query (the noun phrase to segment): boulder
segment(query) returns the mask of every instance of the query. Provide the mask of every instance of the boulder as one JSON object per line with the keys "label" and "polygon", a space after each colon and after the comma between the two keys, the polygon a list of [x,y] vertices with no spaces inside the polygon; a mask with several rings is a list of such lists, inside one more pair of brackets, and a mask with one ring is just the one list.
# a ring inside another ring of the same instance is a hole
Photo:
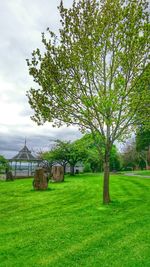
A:
{"label": "boulder", "polygon": [[6,174],[6,181],[14,181],[14,177],[13,176],[12,171],[7,171]]}
{"label": "boulder", "polygon": [[52,177],[51,178],[53,182],[63,182],[64,180],[64,167],[62,166],[52,166],[52,170],[51,173]]}
{"label": "boulder", "polygon": [[36,169],[33,182],[33,186],[35,190],[46,190],[48,187],[48,178],[44,170],[45,169],[39,168],[41,169]]}

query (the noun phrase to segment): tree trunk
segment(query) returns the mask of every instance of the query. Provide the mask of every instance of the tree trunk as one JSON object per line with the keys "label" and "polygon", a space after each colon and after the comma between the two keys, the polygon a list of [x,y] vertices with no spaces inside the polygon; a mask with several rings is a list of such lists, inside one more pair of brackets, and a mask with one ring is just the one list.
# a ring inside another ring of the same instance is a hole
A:
{"label": "tree trunk", "polygon": [[73,175],[74,177],[74,165],[70,165],[70,175]]}
{"label": "tree trunk", "polygon": [[147,159],[143,160],[145,161],[145,165],[147,171],[148,169],[148,164]]}
{"label": "tree trunk", "polygon": [[110,199],[109,188],[109,184],[110,168],[110,148],[108,147],[106,147],[105,152],[104,170],[104,177],[103,192],[103,204],[109,204],[111,200]]}
{"label": "tree trunk", "polygon": [[91,163],[91,169],[94,174],[95,170],[94,165],[93,167]]}
{"label": "tree trunk", "polygon": [[150,170],[150,145],[147,152],[147,164],[146,169],[149,170]]}
{"label": "tree trunk", "polygon": [[66,174],[66,164],[63,165],[64,170],[64,174]]}

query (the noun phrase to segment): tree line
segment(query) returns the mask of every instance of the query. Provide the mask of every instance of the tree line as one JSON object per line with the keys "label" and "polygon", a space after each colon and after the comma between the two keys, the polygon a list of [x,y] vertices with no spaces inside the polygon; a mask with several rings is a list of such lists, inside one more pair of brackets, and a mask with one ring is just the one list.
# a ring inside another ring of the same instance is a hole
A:
{"label": "tree line", "polygon": [[140,126],[137,131],[135,137],[129,140],[126,144],[122,152],[122,169],[125,170],[145,169],[150,169],[150,130],[144,130],[142,126]]}
{"label": "tree line", "polygon": [[[97,137],[94,141],[91,134],[86,134],[80,139],[76,140],[72,142],[68,141],[55,140],[55,143],[50,151],[44,152],[39,155],[42,160],[46,160],[51,167],[54,164],[59,164],[63,166],[64,168],[64,172],[66,171],[66,167],[69,163],[70,167],[70,171],[71,175],[75,175],[75,167],[77,163],[83,165],[83,170],[86,172],[102,172],[104,169],[103,165],[104,163],[104,148],[102,138],[100,138],[98,134]],[[119,153],[115,145],[113,145],[111,150],[110,157],[110,170],[112,171],[116,171],[120,169]]]}
{"label": "tree line", "polygon": [[[51,150],[39,154],[40,158],[47,161],[48,165],[51,166],[55,164],[61,164],[64,168],[64,172],[66,172],[66,167],[69,163],[70,167],[70,171],[71,175],[75,175],[75,166],[82,164],[84,172],[104,172],[104,147],[101,139],[98,134],[97,137],[94,141],[91,134],[86,134],[81,138],[72,142],[70,141],[55,140],[54,144]],[[150,169],[150,130],[145,130],[141,127],[139,127],[136,133],[135,137],[128,140],[121,151],[113,144],[110,154],[110,172],[125,171],[129,171],[139,169]]]}
{"label": "tree line", "polygon": [[[55,164],[61,164],[64,168],[64,172],[66,172],[66,167],[69,163],[71,176],[75,174],[75,166],[82,164],[84,172],[104,172],[104,155],[105,151],[102,140],[98,134],[94,141],[91,133],[87,134],[83,135],[83,137],[72,142],[70,141],[55,140],[51,150],[37,153],[38,157],[44,162],[49,169]],[[120,152],[116,145],[113,145],[110,154],[110,172],[123,171],[129,171],[137,169],[150,169],[150,130],[145,130],[141,125],[137,131],[135,137],[129,139],[124,146]],[[4,156],[0,155],[0,173],[4,173],[10,169],[9,162]]]}

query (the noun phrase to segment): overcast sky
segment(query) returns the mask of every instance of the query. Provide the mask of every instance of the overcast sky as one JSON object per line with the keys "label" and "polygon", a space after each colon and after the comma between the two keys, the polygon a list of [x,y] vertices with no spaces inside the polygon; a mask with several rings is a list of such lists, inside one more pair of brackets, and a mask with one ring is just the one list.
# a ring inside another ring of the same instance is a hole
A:
{"label": "overcast sky", "polygon": [[[45,32],[47,27],[56,32],[58,31],[59,25],[59,14],[57,7],[59,4],[59,0],[0,0],[0,10],[1,14],[0,19],[0,70],[0,154],[4,155],[5,157],[10,158],[16,154],[23,146],[25,137],[27,138],[27,144],[30,149],[34,151],[44,150],[50,147],[53,139],[73,140],[78,138],[82,135],[77,130],[72,127],[67,128],[65,127],[59,129],[53,128],[48,123],[43,126],[37,126],[30,118],[33,112],[30,107],[26,95],[26,91],[28,91],[33,84],[32,79],[29,75],[26,63],[26,58],[31,58],[31,54],[34,49],[41,46],[41,32]],[[68,7],[72,4],[72,0],[64,0],[64,5]]]}

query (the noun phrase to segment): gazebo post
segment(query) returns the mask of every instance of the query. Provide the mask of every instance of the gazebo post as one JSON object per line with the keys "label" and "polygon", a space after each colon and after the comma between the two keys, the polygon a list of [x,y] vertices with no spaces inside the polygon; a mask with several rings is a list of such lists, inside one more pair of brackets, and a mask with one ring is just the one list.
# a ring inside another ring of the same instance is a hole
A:
{"label": "gazebo post", "polygon": [[30,170],[29,161],[28,163],[28,178],[29,176],[29,168]]}
{"label": "gazebo post", "polygon": [[31,162],[31,177],[32,175],[32,160]]}
{"label": "gazebo post", "polygon": [[15,178],[16,176],[16,171],[17,165],[17,161],[15,161]]}

